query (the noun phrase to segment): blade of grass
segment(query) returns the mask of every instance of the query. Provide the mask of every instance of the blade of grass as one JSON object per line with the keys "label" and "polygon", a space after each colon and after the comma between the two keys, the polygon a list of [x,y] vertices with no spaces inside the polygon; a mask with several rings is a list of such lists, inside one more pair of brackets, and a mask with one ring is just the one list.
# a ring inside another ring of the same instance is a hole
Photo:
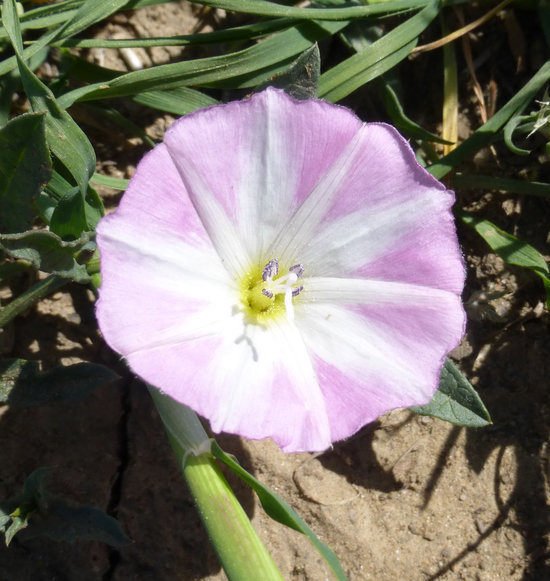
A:
{"label": "blade of grass", "polygon": [[85,197],[89,178],[95,170],[95,153],[87,137],[67,113],[60,108],[49,88],[40,81],[29,68],[21,56],[22,42],[14,0],[3,0],[3,10],[4,22],[18,60],[19,70],[24,88],[34,112],[47,112],[46,119],[46,135],[48,146],[52,152],[65,166],[73,176],[80,189],[83,197]]}
{"label": "blade of grass", "polygon": [[474,30],[476,28],[484,24],[504,8],[508,4],[513,0],[504,0],[500,4],[493,8],[483,16],[468,25],[462,27],[452,33],[448,34],[442,38],[429,44],[417,47],[413,52],[418,53],[436,49],[446,45]]}
{"label": "blade of grass", "polygon": [[[50,31],[24,50],[20,47],[21,58],[27,60],[46,46],[50,45],[57,40],[72,36],[105,18],[125,5],[129,0],[111,0],[100,2],[96,0],[87,0],[83,3],[73,4],[79,8],[57,12],[52,12],[46,17],[36,19],[31,16],[36,15],[36,11],[30,11],[27,15],[24,26],[19,25],[20,30],[27,28],[43,28],[61,24],[58,28]],[[0,62],[0,77],[17,66],[16,57],[11,57]],[[5,37],[9,34],[3,20],[0,30],[0,38]]]}
{"label": "blade of grass", "polygon": [[166,37],[135,38],[115,39],[90,39],[70,38],[54,43],[54,46],[65,47],[94,48],[128,48],[166,46],[182,46],[203,45],[257,39],[262,38],[269,34],[291,27],[294,23],[293,19],[280,18],[227,29],[195,34]]}
{"label": "blade of grass", "polygon": [[366,83],[382,74],[394,66],[408,55],[416,44],[418,37],[422,32],[438,14],[440,7],[439,1],[433,1],[417,14],[400,25],[364,50],[350,57],[320,76],[319,96],[333,102],[337,102]]}
{"label": "blade of grass", "polygon": [[106,18],[127,4],[129,0],[103,0],[99,2],[96,0],[86,0],[80,7],[74,15],[64,26],[59,29],[58,34],[58,38],[68,38],[73,36]]}
{"label": "blade of grass", "polygon": [[[72,18],[84,0],[78,0],[75,2],[64,2],[46,5],[47,6],[39,6],[26,11],[20,16],[21,26],[21,30],[27,30],[47,28],[58,25],[67,21]],[[0,38],[6,38],[7,34],[3,26],[3,22],[0,18]]]}
{"label": "blade of grass", "polygon": [[73,90],[59,98],[60,105],[67,107],[77,101],[128,96],[154,90],[171,89],[183,86],[209,86],[237,88],[255,86],[283,69],[298,55],[318,41],[337,32],[346,26],[347,22],[329,22],[325,23],[303,22],[296,26],[269,38],[249,48],[227,55],[174,63],[128,73],[107,82],[99,83]]}
{"label": "blade of grass", "polygon": [[59,277],[55,275],[50,275],[45,279],[41,280],[32,287],[17,297],[8,304],[0,309],[0,328],[4,327],[18,315],[29,309],[32,305],[56,291],[69,282],[69,279]]}
{"label": "blade of grass", "polygon": [[130,180],[126,179],[116,178],[96,173],[95,172],[90,181],[98,185],[111,188],[117,190],[125,190],[127,187]]}
{"label": "blade of grass", "polygon": [[[443,153],[446,155],[455,149],[458,138],[458,76],[455,49],[453,44],[446,44],[443,50],[443,72],[444,76],[443,89],[442,139],[452,143],[443,146]],[[444,21],[442,18],[442,31],[445,35],[447,28]]]}
{"label": "blade of grass", "polygon": [[145,92],[137,95],[133,99],[134,101],[152,108],[160,110],[176,115],[185,115],[197,109],[217,104],[218,101],[196,90],[185,87],[180,87],[170,90]]}
{"label": "blade of grass", "polygon": [[536,196],[545,198],[550,200],[550,183],[535,182],[513,179],[479,175],[469,175],[460,173],[456,173],[453,178],[453,185],[458,188],[477,189],[489,189],[512,193]]}
{"label": "blade of grass", "polygon": [[508,264],[528,269],[537,274],[542,279],[546,294],[546,307],[550,309],[550,270],[548,265],[543,257],[534,247],[501,229],[490,221],[481,219],[474,215],[463,211],[458,211],[457,214],[463,222],[476,230],[480,236],[484,239],[494,252],[500,256]]}
{"label": "blade of grass", "polygon": [[[57,34],[57,29],[54,29],[41,36],[38,40],[31,45],[20,52],[22,60],[28,61],[46,47],[48,47],[55,38]],[[12,56],[0,62],[0,77],[8,73],[17,68],[18,64],[16,56]]]}
{"label": "blade of grass", "polygon": [[393,0],[377,2],[368,5],[344,6],[336,8],[318,8],[287,6],[264,0],[196,0],[197,4],[236,12],[269,17],[280,17],[322,20],[346,20],[371,16],[377,14],[392,13],[421,8],[427,5],[430,0]]}
{"label": "blade of grass", "polygon": [[391,83],[384,78],[381,87],[381,94],[387,112],[393,124],[406,136],[425,141],[443,144],[448,143],[440,137],[426,130],[412,120],[407,116]]}
{"label": "blade of grass", "polygon": [[463,161],[485,146],[489,144],[499,130],[503,128],[510,118],[521,113],[535,97],[550,78],[550,59],[539,70],[524,86],[521,90],[516,93],[490,120],[479,128],[453,151],[427,169],[439,180],[455,168]]}

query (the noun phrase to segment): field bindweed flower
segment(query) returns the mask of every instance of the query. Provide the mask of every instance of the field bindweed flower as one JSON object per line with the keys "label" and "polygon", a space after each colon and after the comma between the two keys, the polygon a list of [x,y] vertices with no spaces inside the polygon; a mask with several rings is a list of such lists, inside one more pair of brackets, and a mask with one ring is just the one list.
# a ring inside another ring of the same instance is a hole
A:
{"label": "field bindweed flower", "polygon": [[445,356],[461,339],[465,318],[459,297],[465,274],[450,208],[455,196],[419,166],[409,145],[393,128],[383,124],[363,124],[350,110],[318,100],[297,101],[272,87],[245,100],[199,110],[175,122],[159,145],[142,159],[117,210],[101,221],[98,228],[102,281],[96,315],[107,343],[122,355],[137,375],[208,419],[214,432],[225,431],[256,439],[271,437],[287,452],[325,450],[332,442],[348,437],[389,409],[427,403],[436,389]]}

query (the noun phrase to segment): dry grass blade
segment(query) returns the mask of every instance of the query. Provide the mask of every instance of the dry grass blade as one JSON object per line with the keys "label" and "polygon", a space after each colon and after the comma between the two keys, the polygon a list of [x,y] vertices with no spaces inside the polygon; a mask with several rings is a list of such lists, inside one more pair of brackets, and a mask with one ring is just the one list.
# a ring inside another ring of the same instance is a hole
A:
{"label": "dry grass blade", "polygon": [[500,4],[495,7],[478,19],[471,23],[455,31],[436,41],[415,48],[412,52],[413,54],[430,51],[441,47],[467,34],[488,21],[513,0],[504,0]]}
{"label": "dry grass blade", "polygon": [[[458,138],[458,83],[457,66],[454,45],[446,45],[444,48],[444,91],[442,130],[442,138],[452,143],[443,145],[443,154],[446,155],[452,151],[456,146]],[[442,20],[443,25],[441,30],[446,31],[445,24]]]}

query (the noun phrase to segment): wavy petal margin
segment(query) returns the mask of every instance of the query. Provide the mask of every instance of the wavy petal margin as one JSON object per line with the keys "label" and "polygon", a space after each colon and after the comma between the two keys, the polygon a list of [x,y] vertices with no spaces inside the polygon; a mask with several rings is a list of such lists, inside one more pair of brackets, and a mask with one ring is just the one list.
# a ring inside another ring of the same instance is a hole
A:
{"label": "wavy petal margin", "polygon": [[[450,208],[455,197],[416,163],[412,149],[394,129],[382,124],[363,124],[350,110],[321,101],[296,101],[280,90],[268,89],[245,100],[196,111],[173,124],[162,143],[142,160],[118,209],[98,225],[98,242],[102,259],[102,284],[96,314],[107,343],[126,358],[131,368],[145,380],[210,420],[213,431],[229,431],[252,439],[271,437],[287,452],[325,450],[332,442],[348,437],[389,409],[427,403],[436,389],[445,355],[459,343],[466,321],[459,297],[464,283],[464,269]],[[252,268],[259,268],[275,257],[288,266],[297,262],[304,266],[303,291],[293,299],[295,319],[277,318],[258,325],[246,318],[242,306],[242,280]]]}

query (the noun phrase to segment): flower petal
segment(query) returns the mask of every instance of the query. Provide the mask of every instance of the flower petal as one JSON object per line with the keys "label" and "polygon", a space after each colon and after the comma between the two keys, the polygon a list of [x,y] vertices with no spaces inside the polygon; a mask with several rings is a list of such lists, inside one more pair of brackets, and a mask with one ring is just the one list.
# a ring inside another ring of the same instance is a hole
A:
{"label": "flower petal", "polygon": [[160,144],[142,160],[118,209],[100,222],[97,229],[97,238],[101,253],[102,284],[97,309],[97,317],[104,336],[109,345],[123,355],[145,348],[194,335],[196,328],[205,333],[221,315],[231,316],[231,307],[235,302],[236,290],[187,196],[185,189],[165,147]]}
{"label": "flower petal", "polygon": [[219,322],[216,335],[140,351],[129,355],[128,361],[133,370],[152,385],[161,385],[163,391],[180,402],[190,405],[198,413],[208,418],[215,432],[226,431],[257,439],[271,437],[286,451],[323,451],[332,443],[324,400],[313,368],[301,336],[293,325],[285,321],[268,330],[258,326],[244,327],[242,319],[235,317]]}
{"label": "flower petal", "polygon": [[457,345],[463,333],[465,317],[459,299],[454,293],[411,284],[355,279],[314,278],[303,282],[308,289],[295,309],[296,323],[301,330],[318,374],[325,399],[333,441],[350,436],[364,425],[390,409],[427,403],[437,387],[441,369],[446,354]]}
{"label": "flower petal", "polygon": [[[465,275],[450,214],[453,196],[416,163],[412,150],[392,128],[378,124],[364,126],[351,111],[319,101],[297,102],[278,90],[269,89],[242,102],[202,110],[181,119],[168,131],[165,142],[142,160],[118,210],[98,226],[103,282],[97,309],[99,323],[108,343],[127,359],[132,369],[142,378],[209,419],[215,431],[225,430],[251,438],[272,437],[286,451],[325,450],[331,442],[348,436],[386,410],[426,402],[435,390],[445,354],[459,342],[465,320],[458,298]],[[243,307],[251,273],[277,257],[286,268],[300,264],[300,291],[284,297],[293,303],[295,318],[274,317],[253,322]]]}
{"label": "flower petal", "polygon": [[[270,88],[246,100],[213,107],[190,114],[176,122],[166,134],[165,141],[206,229],[214,239],[219,225],[221,209],[236,226],[244,246],[254,260],[267,260],[266,252],[274,238],[285,225],[292,214],[309,194],[327,167],[333,164],[361,126],[360,120],[349,110],[320,101],[296,101],[282,91]],[[218,251],[225,258],[224,244],[218,244]]]}
{"label": "flower petal", "polygon": [[464,270],[450,209],[455,197],[422,168],[418,164],[410,147],[394,129],[382,124],[368,124],[360,130],[337,161],[328,170],[301,208],[297,211],[276,245],[285,248],[288,255],[283,257],[290,263],[297,261],[303,263],[308,275],[331,276],[354,276],[415,283],[460,292],[464,282]]}

